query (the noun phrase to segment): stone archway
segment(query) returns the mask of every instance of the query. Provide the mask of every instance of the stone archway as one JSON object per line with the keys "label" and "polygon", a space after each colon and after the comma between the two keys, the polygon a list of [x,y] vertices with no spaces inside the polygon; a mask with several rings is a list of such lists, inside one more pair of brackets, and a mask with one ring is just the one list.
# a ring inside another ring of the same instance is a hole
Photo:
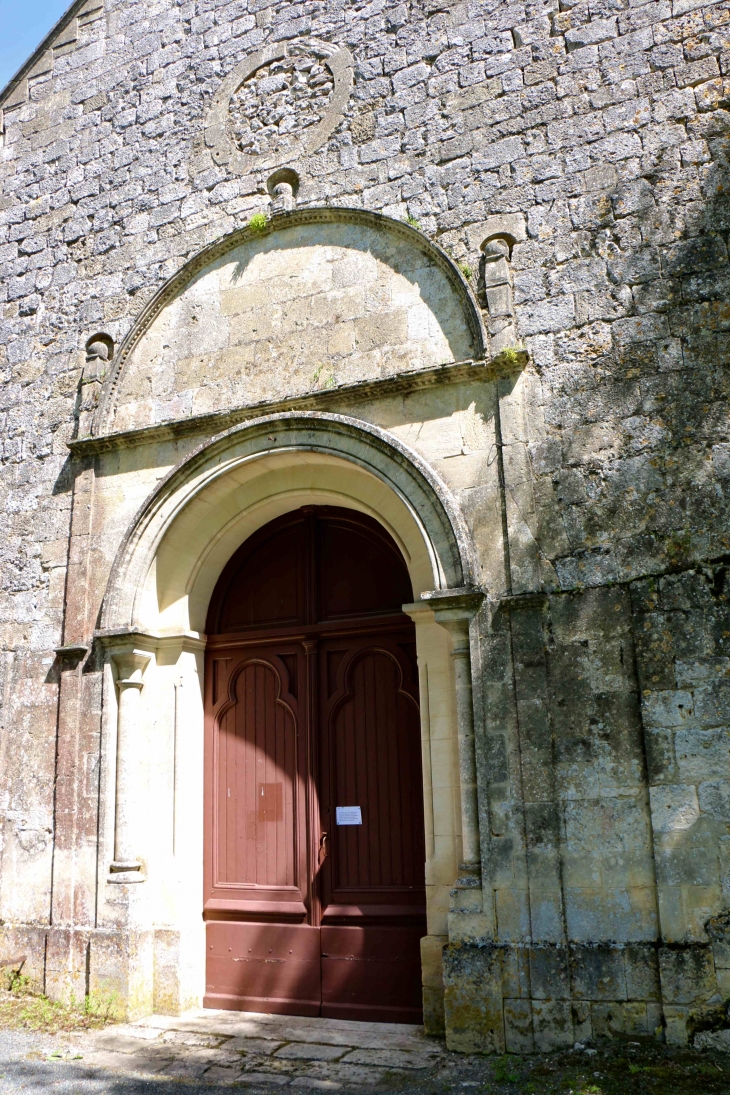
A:
{"label": "stone archway", "polygon": [[387,529],[404,554],[417,600],[407,608],[415,623],[423,705],[422,726],[429,932],[424,943],[426,1021],[443,1006],[435,972],[447,934],[448,892],[458,874],[480,870],[471,683],[473,666],[468,624],[481,598],[474,585],[474,564],[470,536],[449,490],[417,454],[382,430],[340,415],[290,413],[262,418],[234,428],[198,448],[163,480],[132,521],[119,549],[104,600],[98,638],[107,650],[102,797],[108,805],[101,832],[102,915],[118,918],[119,896],[127,894],[128,907],[145,905],[145,919],[164,924],[174,956],[156,976],[167,981],[150,987],[153,994],[184,1006],[198,1002],[202,991],[202,939],[199,909],[202,863],[202,713],[201,690],[204,619],[212,590],[229,557],[250,534],[276,516],[306,504],[348,507],[372,516]]}

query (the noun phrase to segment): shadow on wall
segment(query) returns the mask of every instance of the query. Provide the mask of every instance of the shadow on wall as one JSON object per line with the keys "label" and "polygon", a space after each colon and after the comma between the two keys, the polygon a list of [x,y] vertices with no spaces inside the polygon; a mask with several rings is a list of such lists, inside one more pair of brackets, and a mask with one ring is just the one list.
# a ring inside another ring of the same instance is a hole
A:
{"label": "shadow on wall", "polygon": [[[730,226],[730,116],[719,110],[700,116],[706,138],[670,148],[642,165],[643,176],[591,198],[593,223],[585,235],[584,263],[603,287],[576,295],[583,326],[556,337],[556,365],[543,367],[548,425],[559,436],[555,465],[538,473],[552,497],[541,513],[561,525],[561,543],[551,552],[563,590],[582,590],[578,595],[551,599],[551,699],[559,760],[596,765],[610,743],[624,783],[643,784],[643,748],[651,797],[651,828],[640,844],[651,849],[658,890],[663,1003],[687,1005],[681,1023],[711,1022],[703,1010],[727,972],[714,965],[708,938],[725,938],[709,917],[730,904],[730,784],[728,780],[730,616],[727,575],[730,558],[730,266],[727,243]],[[574,840],[584,858],[598,847],[605,860],[611,851],[610,841],[591,831],[571,801],[571,813],[584,824]],[[601,690],[590,699],[591,675]],[[578,264],[566,264],[566,280]],[[613,818],[611,833],[623,832]],[[633,773],[624,767],[633,754]]]}
{"label": "shadow on wall", "polygon": [[[559,434],[533,461],[538,481],[542,478],[542,538],[546,555],[554,562],[562,588],[592,586],[685,568],[703,560],[720,558],[730,551],[730,374],[730,268],[726,238],[730,229],[730,114],[720,110],[700,116],[708,138],[645,158],[642,177],[587,197],[579,259],[549,273],[556,288],[574,292],[579,328],[555,335],[555,362],[542,367],[548,429]],[[573,284],[587,275],[595,287]]]}

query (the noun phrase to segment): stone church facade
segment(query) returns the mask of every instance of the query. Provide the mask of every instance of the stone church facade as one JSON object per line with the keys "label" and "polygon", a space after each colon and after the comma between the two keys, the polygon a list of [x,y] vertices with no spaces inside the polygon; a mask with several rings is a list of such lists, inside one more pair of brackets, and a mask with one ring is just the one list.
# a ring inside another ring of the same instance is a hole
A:
{"label": "stone church facade", "polygon": [[79,0],[0,95],[1,422],[0,955],[27,954],[26,967],[52,997],[110,992],[128,1016],[198,1007],[206,992],[206,924],[203,915],[206,617],[227,560],[259,529],[300,507],[339,507],[376,520],[400,551],[412,583],[420,704],[427,925],[420,945],[424,1024],[456,1050],[532,1052],[604,1037],[659,1038],[682,1045],[698,1027],[721,1024],[730,993],[730,432],[728,424],[730,4],[705,0],[309,0]]}

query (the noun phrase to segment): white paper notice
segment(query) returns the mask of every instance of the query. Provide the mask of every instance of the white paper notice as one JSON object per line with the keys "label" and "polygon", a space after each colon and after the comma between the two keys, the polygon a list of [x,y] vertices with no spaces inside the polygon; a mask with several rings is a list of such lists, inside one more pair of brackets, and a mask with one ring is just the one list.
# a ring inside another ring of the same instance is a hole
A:
{"label": "white paper notice", "polygon": [[336,822],[338,826],[345,825],[362,825],[362,819],[361,808],[358,806],[350,806],[342,807],[338,806],[336,809]]}

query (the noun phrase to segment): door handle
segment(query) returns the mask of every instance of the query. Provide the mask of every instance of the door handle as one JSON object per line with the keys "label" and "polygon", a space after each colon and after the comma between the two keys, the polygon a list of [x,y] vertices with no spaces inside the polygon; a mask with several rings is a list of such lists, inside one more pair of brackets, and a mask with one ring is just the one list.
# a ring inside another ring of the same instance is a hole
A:
{"label": "door handle", "polygon": [[327,832],[323,832],[320,837],[318,862],[320,866],[327,856],[327,844],[328,834]]}

